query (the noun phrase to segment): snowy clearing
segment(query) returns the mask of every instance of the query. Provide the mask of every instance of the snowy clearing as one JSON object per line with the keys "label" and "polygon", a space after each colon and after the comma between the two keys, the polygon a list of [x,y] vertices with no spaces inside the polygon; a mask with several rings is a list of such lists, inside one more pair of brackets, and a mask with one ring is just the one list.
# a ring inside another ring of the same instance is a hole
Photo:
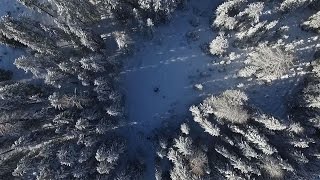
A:
{"label": "snowy clearing", "polygon": [[[168,119],[171,115],[181,115],[186,113],[190,105],[200,100],[200,96],[205,96],[207,92],[215,93],[231,86],[237,82],[230,82],[224,80],[225,72],[218,72],[220,66],[214,67],[211,63],[218,58],[211,57],[202,52],[200,46],[204,43],[208,42],[208,37],[213,37],[214,34],[209,24],[214,8],[218,5],[218,1],[205,0],[200,4],[194,1],[189,5],[187,10],[182,10],[176,13],[169,24],[161,26],[155,30],[152,40],[143,43],[137,47],[137,52],[133,56],[128,58],[125,70],[122,72],[124,80],[124,90],[126,94],[127,105],[130,122],[138,122],[138,124],[145,133],[149,133],[154,129],[160,126],[164,119]],[[187,32],[195,32],[199,37],[197,41],[188,40],[186,36]],[[198,90],[193,86],[197,83],[203,83],[204,87],[203,91]],[[189,23],[194,19],[199,22],[199,26],[194,27]],[[214,83],[209,81],[214,79]]]}
{"label": "snowy clearing", "polygon": [[[202,52],[200,46],[204,43],[208,43],[208,37],[213,37],[214,34],[209,24],[215,7],[219,5],[219,1],[203,0],[202,4],[193,1],[188,5],[187,9],[179,11],[173,15],[170,23],[156,28],[153,39],[137,45],[137,51],[133,56],[128,58],[125,70],[122,72],[124,85],[123,86],[127,103],[128,121],[138,123],[132,126],[127,133],[131,147],[141,147],[143,152],[142,157],[147,157],[147,167],[154,167],[154,162],[155,151],[151,141],[152,135],[155,129],[166,126],[165,122],[171,125],[177,126],[182,121],[191,105],[200,101],[202,96],[206,96],[209,93],[215,93],[229,88],[238,83],[233,80],[225,80],[226,72],[220,72],[222,67],[214,67],[211,62],[218,58],[211,57]],[[186,34],[190,32],[194,32],[200,37],[196,40],[187,40]],[[193,86],[198,83],[203,83],[203,91],[197,89]],[[194,27],[191,25],[190,21],[198,21],[200,26]],[[154,173],[150,172],[146,178],[149,180]]]}

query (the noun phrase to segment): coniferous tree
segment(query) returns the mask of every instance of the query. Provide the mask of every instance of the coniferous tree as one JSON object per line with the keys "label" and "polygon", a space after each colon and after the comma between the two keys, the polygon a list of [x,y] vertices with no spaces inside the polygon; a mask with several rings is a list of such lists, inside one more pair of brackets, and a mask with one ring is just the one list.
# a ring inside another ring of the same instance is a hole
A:
{"label": "coniferous tree", "polygon": [[35,0],[17,0],[25,6],[32,9],[33,10],[35,10],[41,13],[44,13],[52,17],[56,17],[57,16],[55,11],[53,11],[52,7],[49,5],[51,4],[45,1]]}
{"label": "coniferous tree", "polygon": [[57,48],[57,46],[54,40],[48,37],[47,35],[41,27],[39,23],[30,21],[23,18],[19,20],[13,19],[14,18],[8,16],[4,16],[3,18],[2,16],[2,22],[0,26],[0,32],[8,38],[13,39],[40,53],[46,53],[51,54],[58,53]]}
{"label": "coniferous tree", "polygon": [[320,32],[320,11],[316,13],[310,17],[309,18],[309,19],[301,25],[305,26],[308,29],[316,30],[316,31]]}

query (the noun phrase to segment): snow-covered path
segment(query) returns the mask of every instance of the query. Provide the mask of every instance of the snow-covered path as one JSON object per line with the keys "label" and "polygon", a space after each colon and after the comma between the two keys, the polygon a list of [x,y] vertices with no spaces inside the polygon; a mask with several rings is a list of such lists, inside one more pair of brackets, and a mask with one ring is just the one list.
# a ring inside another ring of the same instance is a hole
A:
{"label": "snow-covered path", "polygon": [[[127,108],[130,122],[137,122],[138,126],[142,127],[144,132],[148,133],[161,124],[161,119],[165,119],[174,114],[185,113],[190,105],[203,93],[195,90],[193,86],[200,79],[204,79],[211,75],[212,67],[210,65],[214,58],[208,56],[201,51],[200,45],[211,40],[213,33],[210,28],[209,21],[213,14],[213,9],[217,6],[219,1],[205,0],[199,4],[196,0],[192,0],[187,9],[176,13],[169,24],[156,29],[153,39],[145,43],[139,47],[138,52],[127,60],[128,64],[122,73],[125,79],[124,87],[126,94]],[[193,31],[200,36],[198,41],[188,41],[186,34]],[[194,27],[189,23],[193,19],[198,19],[201,25]],[[218,76],[213,79],[219,79]]]}
{"label": "snow-covered path", "polygon": [[[129,122],[136,122],[136,124],[125,130],[128,137],[128,147],[130,147],[129,155],[136,156],[139,154],[145,159],[147,168],[147,175],[146,179],[150,180],[154,178],[154,170],[149,167],[154,167],[154,158],[155,154],[153,143],[158,143],[152,139],[153,132],[158,128],[163,127],[164,123],[169,121],[170,124],[177,124],[188,111],[189,106],[201,100],[201,96],[206,95],[205,92],[214,93],[232,87],[232,83],[224,79],[225,73],[218,71],[218,67],[212,67],[212,61],[216,60],[202,52],[200,46],[204,43],[210,42],[214,35],[210,25],[210,20],[215,9],[221,1],[205,0],[201,0],[201,4],[196,0],[191,0],[186,10],[179,11],[174,14],[170,23],[157,28],[152,39],[137,46],[138,51],[131,57],[127,59],[127,64],[122,73],[123,83],[123,87],[126,98],[126,107]],[[185,35],[190,32],[195,32],[200,38],[196,41],[190,40]],[[204,91],[199,91],[194,89],[194,85],[201,82],[208,82],[204,84]],[[199,26],[192,26],[190,21],[199,22]]]}

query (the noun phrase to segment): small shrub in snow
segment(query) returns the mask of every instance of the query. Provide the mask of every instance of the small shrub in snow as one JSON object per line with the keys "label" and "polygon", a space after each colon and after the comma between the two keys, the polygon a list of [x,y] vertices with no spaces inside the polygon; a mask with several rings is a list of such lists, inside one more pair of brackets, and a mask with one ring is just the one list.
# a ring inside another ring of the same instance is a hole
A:
{"label": "small shrub in snow", "polygon": [[152,28],[154,27],[154,23],[153,23],[152,19],[148,18],[146,22],[146,26]]}
{"label": "small shrub in snow", "polygon": [[118,46],[118,49],[121,50],[127,48],[128,48],[128,47],[131,42],[131,41],[129,37],[126,33],[125,31],[117,31],[113,32],[114,37]]}
{"label": "small shrub in snow", "polygon": [[185,123],[183,123],[180,127],[181,131],[183,134],[188,135],[190,130],[189,126]]}
{"label": "small shrub in snow", "polygon": [[229,42],[228,41],[224,35],[225,34],[220,33],[210,44],[210,53],[213,55],[221,55],[225,53],[229,46]]}
{"label": "small shrub in snow", "polygon": [[159,144],[162,149],[167,149],[168,147],[168,143],[166,139],[162,138],[159,140]]}
{"label": "small shrub in snow", "polygon": [[196,89],[200,91],[204,90],[203,89],[203,85],[201,84],[196,84],[195,86],[194,84],[195,89]]}

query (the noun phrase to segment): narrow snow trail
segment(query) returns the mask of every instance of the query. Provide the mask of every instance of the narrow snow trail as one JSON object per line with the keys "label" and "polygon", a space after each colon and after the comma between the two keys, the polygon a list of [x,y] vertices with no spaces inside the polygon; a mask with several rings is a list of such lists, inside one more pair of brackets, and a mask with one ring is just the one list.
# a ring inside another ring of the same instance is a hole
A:
{"label": "narrow snow trail", "polygon": [[[203,0],[200,3],[194,0],[189,5],[188,10],[184,10],[176,13],[169,24],[156,28],[153,39],[143,44],[138,47],[138,52],[127,60],[128,64],[122,74],[125,80],[124,86],[126,95],[127,107],[130,122],[137,122],[144,132],[147,133],[160,126],[162,119],[166,119],[174,114],[185,113],[190,105],[204,92],[194,90],[193,86],[199,78],[209,75],[209,67],[213,59],[202,52],[200,46],[202,43],[209,42],[213,36],[213,32],[210,28],[209,21],[213,14],[213,9],[217,6],[219,1]],[[186,34],[192,31],[196,32],[200,36],[198,41],[188,41]],[[198,27],[194,27],[189,23],[193,19],[198,19],[200,24]]]}
{"label": "narrow snow trail", "polygon": [[[221,1],[207,0],[201,0],[201,4],[196,0],[191,0],[186,9],[176,12],[169,23],[156,28],[152,39],[137,45],[138,51],[132,56],[128,58],[126,66],[122,73],[123,82],[123,86],[126,98],[126,107],[129,122],[136,122],[136,124],[126,129],[125,129],[128,140],[128,147],[130,147],[129,156],[144,159],[147,170],[145,179],[149,180],[154,179],[154,159],[156,154],[153,143],[157,143],[153,136],[153,132],[158,128],[163,127],[164,123],[171,117],[177,117],[169,124],[177,124],[184,119],[178,117],[187,114],[189,107],[193,104],[197,104],[207,92],[214,93],[231,87],[230,81],[224,80],[225,73],[220,73],[212,66],[212,62],[215,58],[208,56],[202,52],[200,46],[204,43],[210,42],[214,35],[212,29],[210,29],[210,21],[215,9]],[[200,37],[195,41],[188,39],[185,34],[193,32]],[[194,84],[204,82],[204,91],[199,91],[194,89]],[[191,25],[192,20],[200,25],[196,26]]]}

